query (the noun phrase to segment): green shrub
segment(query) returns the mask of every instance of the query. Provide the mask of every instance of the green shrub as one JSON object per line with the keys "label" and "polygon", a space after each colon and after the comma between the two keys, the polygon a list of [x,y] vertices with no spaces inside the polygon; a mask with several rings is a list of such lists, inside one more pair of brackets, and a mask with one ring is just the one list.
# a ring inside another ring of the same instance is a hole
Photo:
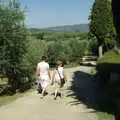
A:
{"label": "green shrub", "polygon": [[118,95],[120,94],[120,80],[116,81],[111,81],[111,73],[115,73],[120,74],[120,54],[118,54],[115,50],[111,50],[105,54],[104,55],[103,57],[99,59],[97,65],[96,70],[97,68],[98,82],[99,86],[102,93],[100,95],[100,103],[101,101],[100,107],[107,108],[109,112],[110,111],[114,112],[116,108],[115,103],[116,100]]}
{"label": "green shrub", "polygon": [[61,60],[65,63],[67,63],[67,62],[69,59],[71,55],[70,56],[71,52],[71,48],[70,50],[69,46],[66,46],[68,45],[64,43],[64,44],[60,41],[56,41],[58,42],[54,42],[50,44],[48,44],[48,51],[47,52],[48,60],[51,65],[55,65],[55,64],[57,60]]}
{"label": "green shrub", "polygon": [[27,41],[28,31],[24,23],[25,18],[24,11],[22,10],[19,2],[15,0],[9,0],[5,2],[2,1],[4,0],[0,0],[0,37],[0,74],[2,76],[4,76],[8,78],[8,83],[14,90],[18,88],[22,80],[25,75],[26,72],[24,72],[22,73],[21,63],[22,59],[26,52],[26,45]]}
{"label": "green shrub", "polygon": [[115,51],[113,50],[111,50],[105,54],[104,55],[103,57],[98,60],[97,67],[96,68],[98,72],[99,78],[100,76],[100,82],[102,86],[103,84],[103,86],[109,83],[110,81],[110,74],[113,73],[120,73],[120,54],[119,54]]}
{"label": "green shrub", "polygon": [[109,72],[107,73],[114,72],[120,72],[120,53],[119,55],[116,51],[112,50],[110,51],[105,54],[104,55],[103,57],[98,60],[97,69],[99,72],[104,72],[102,73],[106,72],[104,73]]}

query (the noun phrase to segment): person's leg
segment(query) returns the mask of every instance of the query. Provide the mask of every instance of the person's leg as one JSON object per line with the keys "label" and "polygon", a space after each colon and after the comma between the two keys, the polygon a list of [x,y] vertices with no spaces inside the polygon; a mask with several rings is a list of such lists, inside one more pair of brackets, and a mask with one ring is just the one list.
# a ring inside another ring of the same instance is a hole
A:
{"label": "person's leg", "polygon": [[39,83],[37,87],[38,94],[39,93],[43,92],[42,91],[42,87],[40,83]]}
{"label": "person's leg", "polygon": [[60,94],[61,99],[63,97],[62,88],[62,87],[59,88]]}
{"label": "person's leg", "polygon": [[45,81],[44,80],[42,87],[41,98],[43,98],[46,92],[47,88],[49,85],[49,83]]}
{"label": "person's leg", "polygon": [[54,99],[56,100],[58,95],[59,89],[59,83],[56,79],[55,86],[55,90],[54,94],[55,92]]}
{"label": "person's leg", "polygon": [[41,76],[40,79],[38,82],[38,91],[41,95],[43,88],[43,80]]}
{"label": "person's leg", "polygon": [[58,93],[58,89],[56,87],[55,92],[54,100],[55,98],[56,100]]}
{"label": "person's leg", "polygon": [[46,88],[43,88],[41,94],[41,96],[39,97],[43,98],[46,90]]}

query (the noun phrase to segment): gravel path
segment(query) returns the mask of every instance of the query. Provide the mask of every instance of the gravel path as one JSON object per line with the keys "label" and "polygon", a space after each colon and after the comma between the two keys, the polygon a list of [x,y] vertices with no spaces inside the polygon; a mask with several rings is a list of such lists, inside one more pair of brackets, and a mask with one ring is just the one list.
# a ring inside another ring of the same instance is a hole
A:
{"label": "gravel path", "polygon": [[[64,98],[60,99],[59,97],[57,100],[53,100],[52,96],[50,95],[49,94],[42,99],[40,99],[39,94],[36,93],[36,91],[34,91],[28,94],[21,98],[20,98],[13,102],[7,105],[0,107],[0,120],[96,120],[98,119],[95,113],[93,112],[96,111],[92,109],[88,109],[85,104],[78,99],[77,98],[74,94],[76,92],[71,89],[68,89],[72,87],[73,85],[73,78],[74,74],[76,71],[87,72],[91,70],[91,68],[89,67],[76,67],[74,68],[70,68],[65,70],[67,74],[68,78],[68,82],[65,86],[64,91]],[[89,76],[83,76],[83,79],[85,79]],[[78,84],[74,83],[75,87],[76,88]],[[50,91],[52,91],[51,89]],[[82,77],[82,74],[81,75]]]}

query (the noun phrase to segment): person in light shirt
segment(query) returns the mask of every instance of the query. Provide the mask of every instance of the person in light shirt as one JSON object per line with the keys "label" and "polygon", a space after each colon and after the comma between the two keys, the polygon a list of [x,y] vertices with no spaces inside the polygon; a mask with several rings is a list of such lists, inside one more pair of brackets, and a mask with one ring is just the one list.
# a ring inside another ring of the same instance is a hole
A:
{"label": "person in light shirt", "polygon": [[[62,89],[61,89],[64,85],[64,84],[66,81],[66,75],[64,71],[63,62],[61,61],[57,61],[57,66],[55,70],[53,71],[52,80],[55,87],[55,93],[54,100],[56,100],[58,94],[60,93],[60,97],[62,97]],[[60,80],[64,79],[64,83],[62,83],[62,81]]]}
{"label": "person in light shirt", "polygon": [[36,73],[38,77],[39,75],[39,82],[41,86],[42,87],[41,98],[43,98],[47,88],[50,82],[51,76],[50,75],[49,68],[49,64],[45,61],[48,59],[44,56],[43,55],[41,60],[43,60],[41,62],[37,64]]}

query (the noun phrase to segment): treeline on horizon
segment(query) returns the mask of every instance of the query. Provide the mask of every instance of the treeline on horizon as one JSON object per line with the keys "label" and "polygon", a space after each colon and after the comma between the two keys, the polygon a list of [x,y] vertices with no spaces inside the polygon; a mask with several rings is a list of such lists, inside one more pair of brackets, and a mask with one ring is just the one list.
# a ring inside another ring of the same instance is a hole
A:
{"label": "treeline on horizon", "polygon": [[54,27],[38,28],[30,28],[30,30],[34,32],[35,31],[40,31],[40,30],[42,31],[46,31],[49,32],[47,31],[54,32],[58,33],[56,32],[61,33],[59,32],[64,33],[68,33],[76,31],[80,31],[78,32],[82,31],[81,32],[85,31],[89,31],[89,27],[88,23],[84,24],[79,24],[69,25],[65,25],[61,26],[63,25]]}
{"label": "treeline on horizon", "polygon": [[[46,43],[47,50],[48,50],[46,54],[48,57],[48,61],[51,63],[55,63],[56,60],[60,59],[64,61],[64,63],[69,63],[75,61],[85,55],[99,56],[98,55],[98,43],[96,38],[89,38],[89,31],[81,31],[65,32],[57,32],[50,30],[46,31],[42,30],[44,31],[38,29],[33,31],[33,30],[30,29],[31,34],[31,38],[35,39],[39,41],[42,41],[45,45]],[[103,43],[103,49],[104,53],[111,49],[115,45],[115,41],[111,41],[110,38]]]}

